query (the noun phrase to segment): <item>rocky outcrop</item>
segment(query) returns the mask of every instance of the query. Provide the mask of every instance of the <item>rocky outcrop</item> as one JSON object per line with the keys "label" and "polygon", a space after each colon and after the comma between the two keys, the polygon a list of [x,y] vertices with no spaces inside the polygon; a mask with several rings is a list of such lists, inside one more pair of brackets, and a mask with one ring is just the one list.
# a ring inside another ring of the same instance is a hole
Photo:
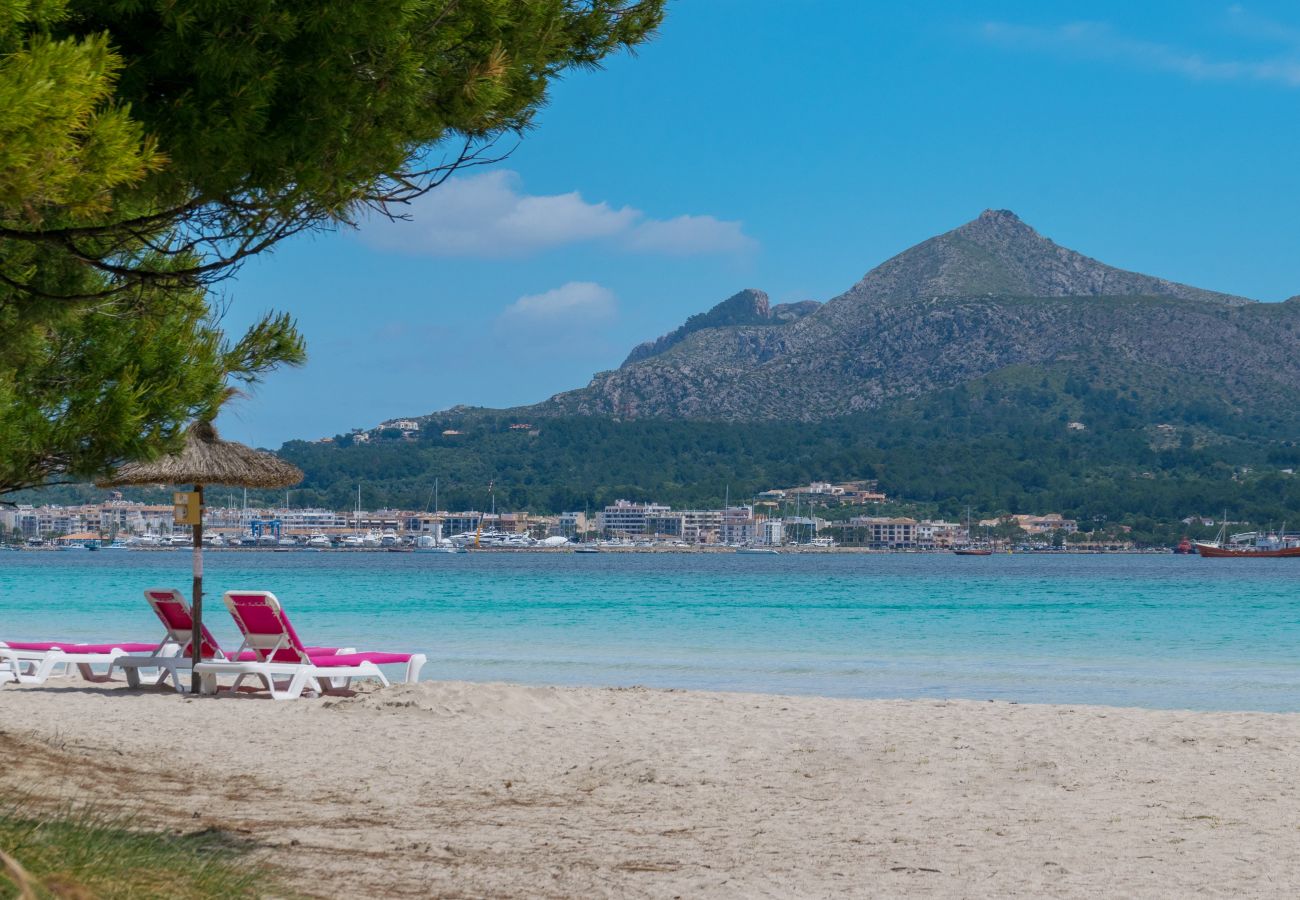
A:
{"label": "rocky outcrop", "polygon": [[771,319],[778,323],[789,323],[815,312],[822,304],[814,299],[776,305],[771,308]]}
{"label": "rocky outcrop", "polygon": [[679,343],[693,333],[710,328],[744,325],[768,325],[772,320],[768,294],[756,289],[744,289],[705,312],[691,316],[683,325],[656,340],[644,342],[633,349],[623,364],[627,366],[662,353]]}

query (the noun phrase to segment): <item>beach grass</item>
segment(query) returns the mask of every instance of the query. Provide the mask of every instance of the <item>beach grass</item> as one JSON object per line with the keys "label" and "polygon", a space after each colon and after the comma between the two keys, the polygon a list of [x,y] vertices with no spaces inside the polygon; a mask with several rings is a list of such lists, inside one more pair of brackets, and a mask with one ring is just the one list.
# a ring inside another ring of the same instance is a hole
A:
{"label": "beach grass", "polygon": [[24,900],[152,897],[187,898],[245,898],[287,895],[275,882],[268,868],[253,855],[252,845],[216,828],[179,835],[147,829],[131,818],[92,810],[68,810],[53,814],[18,804],[0,806],[0,897]]}

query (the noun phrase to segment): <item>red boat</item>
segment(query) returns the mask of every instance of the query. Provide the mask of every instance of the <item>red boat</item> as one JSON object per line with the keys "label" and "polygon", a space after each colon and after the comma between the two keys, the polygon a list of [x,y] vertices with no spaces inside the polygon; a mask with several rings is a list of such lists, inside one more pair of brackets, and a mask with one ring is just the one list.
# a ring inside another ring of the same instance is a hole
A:
{"label": "red boat", "polygon": [[1188,537],[1183,537],[1179,544],[1175,547],[1173,552],[1176,554],[1185,555],[1189,555],[1193,553],[1193,545]]}
{"label": "red boat", "polygon": [[1200,556],[1210,558],[1243,558],[1247,557],[1262,558],[1300,557],[1300,546],[1264,547],[1249,545],[1232,546],[1232,545],[1223,546],[1213,543],[1203,543],[1199,542],[1194,546]]}
{"label": "red boat", "polygon": [[1225,522],[1214,541],[1198,541],[1193,545],[1200,557],[1213,558],[1269,558],[1300,557],[1300,536],[1280,532],[1276,533],[1244,532],[1226,537],[1226,514]]}
{"label": "red boat", "polygon": [[964,548],[957,548],[952,551],[955,555],[984,556],[992,556],[993,550],[986,548],[966,547]]}

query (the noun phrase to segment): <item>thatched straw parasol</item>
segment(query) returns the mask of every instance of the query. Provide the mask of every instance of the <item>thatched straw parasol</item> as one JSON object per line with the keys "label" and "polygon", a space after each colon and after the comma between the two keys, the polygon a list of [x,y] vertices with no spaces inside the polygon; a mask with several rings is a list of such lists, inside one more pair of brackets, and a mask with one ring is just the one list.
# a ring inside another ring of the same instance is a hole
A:
{"label": "thatched straw parasol", "polygon": [[[178,454],[161,457],[153,461],[128,463],[118,468],[112,476],[96,483],[103,488],[129,485],[190,484],[199,496],[200,515],[198,523],[193,526],[193,580],[192,603],[194,627],[191,642],[193,664],[201,662],[202,634],[202,507],[204,485],[217,485],[262,488],[281,488],[299,483],[305,477],[299,469],[273,456],[238,443],[222,440],[211,422],[197,422],[188,429],[185,447]],[[191,691],[198,693],[199,677],[196,670],[192,677]]]}

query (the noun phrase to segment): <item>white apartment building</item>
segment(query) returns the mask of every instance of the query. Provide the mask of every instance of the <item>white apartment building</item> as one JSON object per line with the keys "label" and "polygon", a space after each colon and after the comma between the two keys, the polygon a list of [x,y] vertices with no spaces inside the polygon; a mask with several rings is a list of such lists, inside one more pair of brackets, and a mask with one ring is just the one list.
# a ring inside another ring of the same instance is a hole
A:
{"label": "white apartment building", "polygon": [[707,543],[717,540],[721,531],[722,515],[722,510],[687,510],[679,512],[682,519],[681,538],[688,543]]}
{"label": "white apartment building", "polygon": [[922,520],[916,527],[917,546],[928,548],[948,548],[967,543],[969,539],[969,532],[964,524],[941,521]]}
{"label": "white apartment building", "polygon": [[858,516],[852,518],[847,522],[849,527],[860,532],[852,538],[873,547],[884,548],[894,548],[913,547],[917,545],[917,530],[920,523],[913,519],[907,518],[875,517]]}
{"label": "white apartment building", "polygon": [[653,503],[641,504],[619,499],[615,504],[606,507],[599,516],[600,531],[607,537],[642,535],[647,533],[647,519],[663,515],[670,512],[670,507]]}

